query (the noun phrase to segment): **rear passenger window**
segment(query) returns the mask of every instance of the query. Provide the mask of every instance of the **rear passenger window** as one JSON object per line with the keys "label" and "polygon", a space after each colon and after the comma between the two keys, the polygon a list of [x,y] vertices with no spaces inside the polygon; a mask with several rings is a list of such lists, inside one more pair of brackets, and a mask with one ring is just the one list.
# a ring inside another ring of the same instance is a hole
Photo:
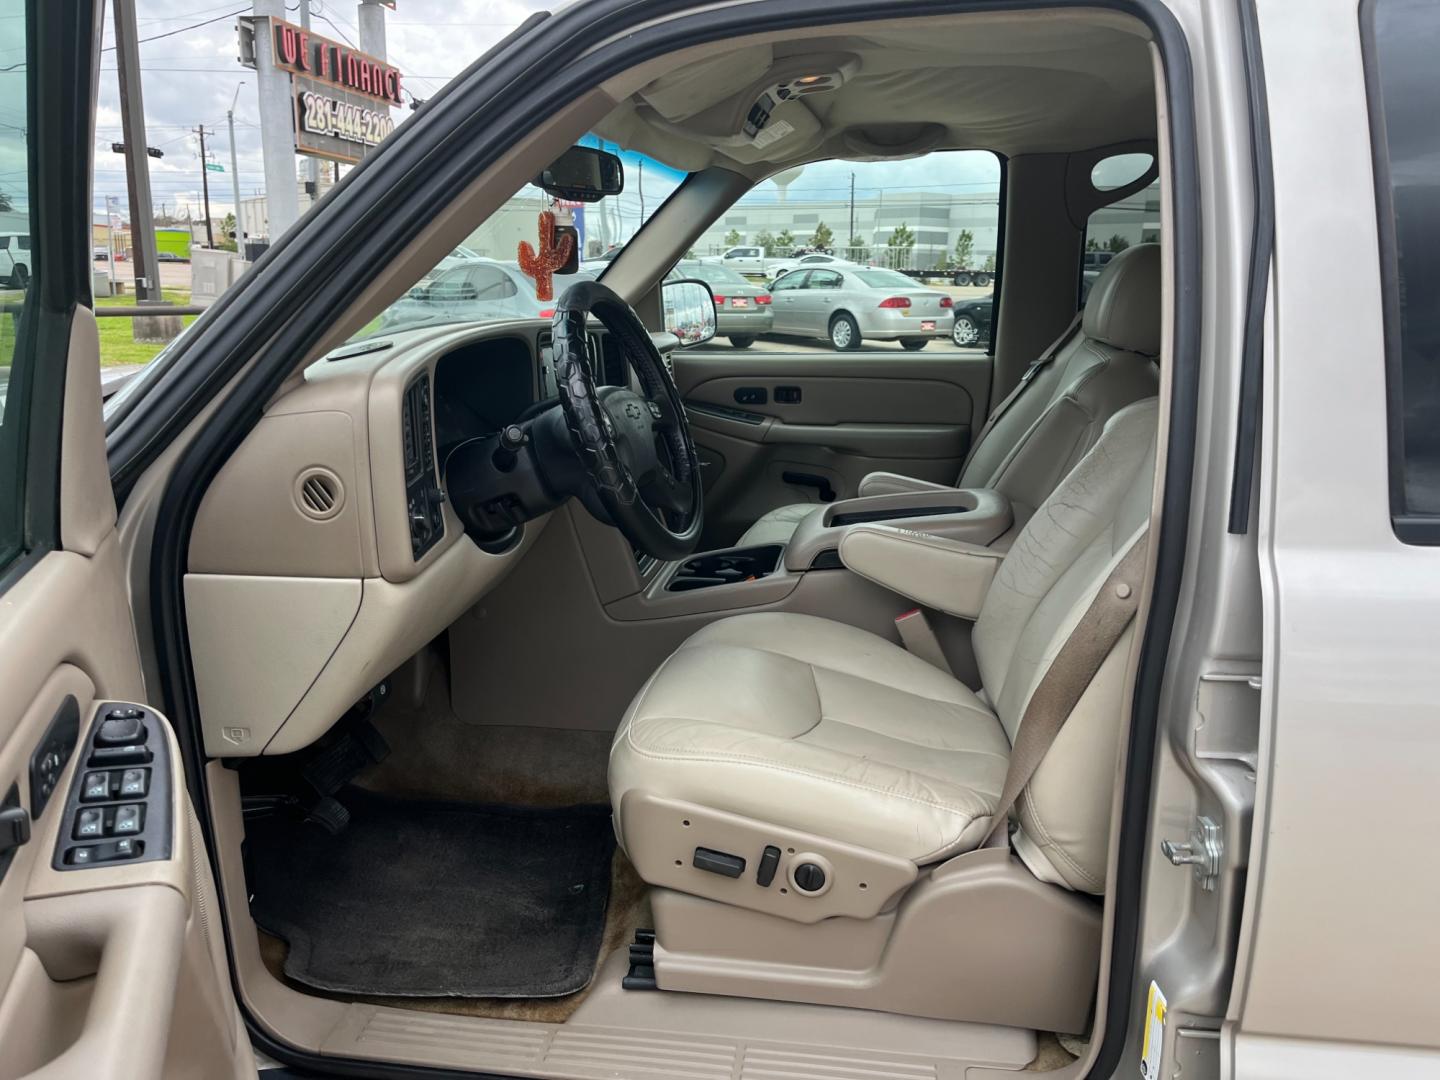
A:
{"label": "rear passenger window", "polygon": [[1370,0],[1362,9],[1376,186],[1384,312],[1389,428],[1391,514],[1396,534],[1404,542],[1440,544],[1440,124],[1440,78],[1435,65],[1440,52],[1440,8],[1431,0]]}

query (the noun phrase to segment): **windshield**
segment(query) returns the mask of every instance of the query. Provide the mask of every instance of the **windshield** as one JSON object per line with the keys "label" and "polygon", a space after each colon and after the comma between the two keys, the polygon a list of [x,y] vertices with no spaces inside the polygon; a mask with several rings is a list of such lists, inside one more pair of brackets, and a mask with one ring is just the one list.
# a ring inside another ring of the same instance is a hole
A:
{"label": "windshield", "polygon": [[[652,159],[588,137],[580,142],[619,153],[624,165],[624,191],[591,204],[558,200],[532,184],[526,184],[469,235],[456,238],[455,248],[430,269],[407,292],[350,339],[355,340],[426,326],[462,323],[481,323],[527,318],[550,318],[556,298],[575,282],[595,279],[685,178],[685,174]],[[554,225],[574,227],[578,237],[581,266],[574,275],[543,274],[543,281],[522,269],[519,252],[524,244],[544,262],[552,250],[540,240],[542,214],[554,214]]]}

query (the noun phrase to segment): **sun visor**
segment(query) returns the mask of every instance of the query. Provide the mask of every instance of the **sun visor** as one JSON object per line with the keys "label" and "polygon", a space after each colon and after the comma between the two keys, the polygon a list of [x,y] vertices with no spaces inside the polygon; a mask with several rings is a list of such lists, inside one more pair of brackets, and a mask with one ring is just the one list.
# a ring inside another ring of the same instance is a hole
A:
{"label": "sun visor", "polygon": [[666,120],[678,121],[690,118],[716,105],[749,86],[762,80],[771,69],[774,59],[773,48],[769,45],[758,45],[749,48],[724,53],[695,62],[655,80],[636,95]]}

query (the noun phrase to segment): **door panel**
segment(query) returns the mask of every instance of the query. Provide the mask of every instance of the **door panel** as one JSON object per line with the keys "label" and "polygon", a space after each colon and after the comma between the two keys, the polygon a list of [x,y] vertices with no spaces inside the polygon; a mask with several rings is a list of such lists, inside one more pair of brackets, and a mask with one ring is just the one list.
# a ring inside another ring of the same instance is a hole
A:
{"label": "door panel", "polygon": [[[28,287],[7,292],[0,324],[0,670],[0,925],[0,1080],[17,1077],[254,1076],[254,1061],[210,927],[218,927],[205,851],[194,824],[176,742],[164,717],[147,706],[101,421],[98,335],[90,305],[90,162],[99,20],[93,4],[0,0],[0,41],[15,61],[0,72],[0,89],[27,123],[5,127],[0,142],[13,163],[26,162],[6,183],[15,215],[27,215],[33,259]],[[112,721],[113,747],[96,742],[96,730],[113,708],[139,704],[139,716]]]}
{"label": "door panel", "polygon": [[[708,547],[727,546],[763,513],[780,505],[821,501],[821,489],[813,483],[793,483],[796,473],[824,479],[839,499],[854,496],[861,478],[873,471],[890,471],[942,483],[955,482],[975,427],[988,408],[989,358],[962,354],[917,355],[888,351],[861,355],[829,352],[728,355],[701,351],[672,354],[677,385],[688,406],[692,433],[705,465],[707,527],[703,543]],[[756,390],[764,391],[764,402],[756,402]],[[777,306],[786,292],[775,293]]]}

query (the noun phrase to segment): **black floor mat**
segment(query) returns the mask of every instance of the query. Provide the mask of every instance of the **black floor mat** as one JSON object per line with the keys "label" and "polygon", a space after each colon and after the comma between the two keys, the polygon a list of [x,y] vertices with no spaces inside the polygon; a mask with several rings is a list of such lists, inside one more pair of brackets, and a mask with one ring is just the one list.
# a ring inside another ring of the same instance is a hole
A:
{"label": "black floor mat", "polygon": [[385,797],[350,788],[339,795],[352,814],[350,827],[338,837],[281,815],[247,822],[247,853],[251,871],[252,913],[257,925],[289,943],[284,973],[294,980],[323,990],[370,995],[482,997],[555,997],[583,989],[590,980],[602,940],[614,842],[607,806],[546,809],[425,802]]}

